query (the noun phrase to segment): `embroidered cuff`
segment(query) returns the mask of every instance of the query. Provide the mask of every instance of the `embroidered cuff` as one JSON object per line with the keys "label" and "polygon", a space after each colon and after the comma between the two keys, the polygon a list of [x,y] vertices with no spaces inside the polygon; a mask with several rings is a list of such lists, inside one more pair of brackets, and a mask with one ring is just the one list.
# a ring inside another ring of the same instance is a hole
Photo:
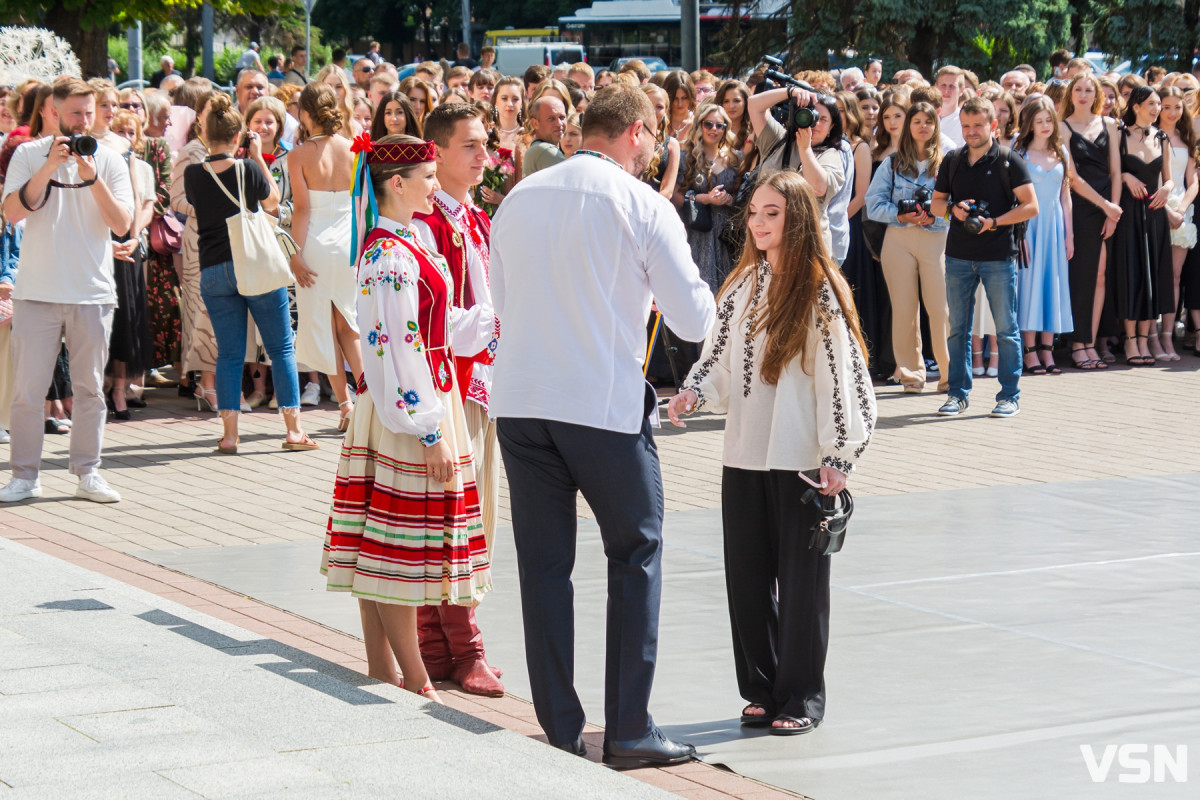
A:
{"label": "embroidered cuff", "polygon": [[423,446],[428,447],[435,445],[442,440],[442,432],[440,426],[435,432],[426,436],[418,437]]}
{"label": "embroidered cuff", "polygon": [[824,467],[829,467],[837,470],[848,476],[854,469],[854,465],[850,462],[843,459],[832,456],[827,456],[822,459],[821,464]]}
{"label": "embroidered cuff", "polygon": [[698,385],[684,385],[680,391],[691,390],[697,395],[697,402],[692,410],[693,412],[698,411],[702,408],[705,402],[705,397]]}

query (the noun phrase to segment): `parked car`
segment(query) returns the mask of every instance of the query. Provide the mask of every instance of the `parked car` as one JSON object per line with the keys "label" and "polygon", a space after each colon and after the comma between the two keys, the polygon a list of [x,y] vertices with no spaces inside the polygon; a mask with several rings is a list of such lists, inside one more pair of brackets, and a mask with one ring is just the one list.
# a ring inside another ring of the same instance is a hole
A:
{"label": "parked car", "polygon": [[496,45],[496,60],[493,67],[503,75],[521,76],[529,66],[542,65],[552,67],[564,63],[568,64],[586,61],[586,51],[582,44],[571,42],[536,42],[532,43]]}
{"label": "parked car", "polygon": [[612,72],[617,72],[623,64],[633,60],[640,60],[644,62],[651,73],[674,69],[666,64],[664,60],[658,57],[650,56],[630,56],[614,59],[609,68]]}

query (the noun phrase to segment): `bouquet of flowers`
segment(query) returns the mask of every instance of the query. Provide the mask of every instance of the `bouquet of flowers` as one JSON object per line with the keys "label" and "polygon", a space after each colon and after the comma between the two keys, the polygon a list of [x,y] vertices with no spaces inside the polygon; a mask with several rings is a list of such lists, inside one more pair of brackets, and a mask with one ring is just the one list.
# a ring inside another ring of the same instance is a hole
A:
{"label": "bouquet of flowers", "polygon": [[493,217],[498,207],[498,203],[490,203],[483,201],[481,189],[485,187],[495,192],[502,193],[506,190],[515,175],[515,160],[511,149],[499,148],[495,156],[489,155],[488,164],[485,168],[482,180],[475,190],[475,201],[485,212],[489,217]]}

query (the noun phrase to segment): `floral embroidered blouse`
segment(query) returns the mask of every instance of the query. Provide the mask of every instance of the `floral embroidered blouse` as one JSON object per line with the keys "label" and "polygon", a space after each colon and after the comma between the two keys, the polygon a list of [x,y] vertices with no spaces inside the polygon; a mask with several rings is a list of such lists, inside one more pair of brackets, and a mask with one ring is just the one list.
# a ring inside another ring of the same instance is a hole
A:
{"label": "floral embroidered blouse", "polygon": [[441,440],[440,423],[447,409],[439,394],[453,388],[452,363],[448,346],[451,278],[443,260],[421,248],[411,231],[397,222],[381,216],[374,231],[369,234],[358,265],[359,292],[357,310],[363,350],[364,378],[381,422],[390,432],[416,435],[427,447]]}
{"label": "floral embroidered blouse", "polygon": [[783,371],[776,385],[765,384],[760,376],[766,334],[748,335],[765,299],[771,275],[770,265],[763,259],[756,272],[748,274],[718,301],[717,320],[704,346],[700,361],[694,366],[682,388],[695,391],[699,399],[696,410],[727,414],[724,442],[723,465],[748,470],[813,470],[825,465],[849,474],[868,446],[877,416],[875,398],[864,355],[828,282],[819,296],[821,314],[814,312],[815,335],[809,338],[809,353],[792,361]]}

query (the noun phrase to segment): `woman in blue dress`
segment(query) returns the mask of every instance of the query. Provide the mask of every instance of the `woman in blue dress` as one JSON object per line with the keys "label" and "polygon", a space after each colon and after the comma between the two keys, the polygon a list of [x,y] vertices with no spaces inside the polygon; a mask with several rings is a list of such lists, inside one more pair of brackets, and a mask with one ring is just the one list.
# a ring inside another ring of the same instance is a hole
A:
{"label": "woman in blue dress", "polygon": [[1016,149],[1025,158],[1038,202],[1039,214],[1028,222],[1025,243],[1028,267],[1019,270],[1017,278],[1018,322],[1024,345],[1024,373],[1040,375],[1062,373],[1053,358],[1053,336],[1074,330],[1069,286],[1068,263],[1074,252],[1069,176],[1071,172],[1069,156],[1061,140],[1057,115],[1052,101],[1045,97],[1039,97],[1022,109]]}

